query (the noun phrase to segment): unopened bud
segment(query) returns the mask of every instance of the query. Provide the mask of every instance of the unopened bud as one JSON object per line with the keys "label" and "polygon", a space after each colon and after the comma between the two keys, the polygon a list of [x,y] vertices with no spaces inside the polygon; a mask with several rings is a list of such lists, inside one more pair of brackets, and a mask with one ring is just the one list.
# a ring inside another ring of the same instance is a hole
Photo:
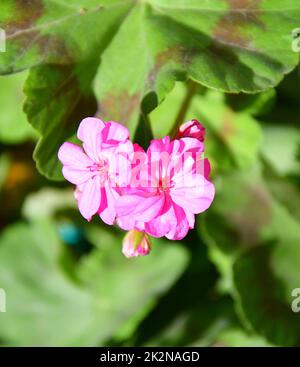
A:
{"label": "unopened bud", "polygon": [[132,229],[126,234],[123,240],[123,246],[122,251],[124,255],[128,258],[148,255],[151,250],[151,244],[149,236],[146,233],[138,231],[134,229]]}
{"label": "unopened bud", "polygon": [[204,126],[197,120],[193,119],[181,125],[178,132],[175,137],[177,139],[188,137],[195,138],[201,141],[202,143],[204,140],[206,131]]}

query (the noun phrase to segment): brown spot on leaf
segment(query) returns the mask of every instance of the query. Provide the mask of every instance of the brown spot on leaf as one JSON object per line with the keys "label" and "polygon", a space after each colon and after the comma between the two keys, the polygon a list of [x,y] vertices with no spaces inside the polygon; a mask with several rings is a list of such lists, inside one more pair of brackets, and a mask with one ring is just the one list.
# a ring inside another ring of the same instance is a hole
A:
{"label": "brown spot on leaf", "polygon": [[[70,47],[67,47],[63,39],[57,36],[44,34],[39,31],[43,28],[43,26],[36,23],[42,16],[44,12],[43,3],[41,0],[15,0],[15,5],[14,16],[7,23],[3,25],[6,31],[8,41],[11,48],[17,50],[15,58],[22,66],[22,68],[31,67],[32,64],[21,63],[20,57],[23,56],[26,60],[26,55],[31,49],[35,49],[39,56],[36,60],[36,64],[39,64],[40,62],[55,63],[59,60],[60,64],[68,63],[72,63],[75,58],[77,50],[70,50]],[[14,58],[10,66],[10,71],[16,71],[20,69],[20,65],[15,65]]]}
{"label": "brown spot on leaf", "polygon": [[[57,36],[49,35],[42,35],[37,31],[31,31],[31,32],[18,35],[14,42],[19,50],[19,54],[23,55],[25,57],[27,52],[29,52],[31,48],[35,48],[40,57],[35,61],[39,64],[45,62],[51,64],[57,64],[59,60],[59,64],[72,64],[76,58],[76,50],[72,50],[66,46],[64,40]],[[14,71],[19,70],[19,64],[17,67],[12,59],[12,63],[10,66],[11,70]],[[30,67],[32,66],[31,62],[28,66],[24,62],[21,67]],[[17,53],[16,60],[19,61],[19,56]]]}
{"label": "brown spot on leaf", "polygon": [[43,4],[41,0],[14,0],[15,6],[13,17],[10,21],[6,23],[4,27],[8,38],[17,32],[24,30],[30,29],[42,15],[43,13]]}
{"label": "brown spot on leaf", "polygon": [[257,7],[261,1],[262,0],[227,0],[231,8],[232,9],[239,10],[239,9],[243,10],[246,9],[250,9],[257,8]]}
{"label": "brown spot on leaf", "polygon": [[242,47],[251,47],[251,40],[248,36],[243,33],[243,29],[250,24],[254,25],[260,28],[264,29],[264,25],[259,18],[260,11],[259,6],[261,0],[227,0],[230,7],[229,12],[224,15],[219,21],[216,26],[213,32],[215,38],[222,43],[234,45]]}
{"label": "brown spot on leaf", "polygon": [[39,50],[40,55],[42,55],[43,59],[47,60],[47,63],[56,63],[58,59],[60,64],[70,64],[74,62],[77,58],[76,54],[74,49],[67,48],[66,44],[60,37],[51,35],[39,35],[36,39],[35,43]]}
{"label": "brown spot on leaf", "polygon": [[127,90],[125,90],[117,94],[108,94],[105,98],[101,100],[99,107],[99,115],[104,119],[115,120],[125,125],[126,125],[128,121],[136,109],[138,109],[140,105],[141,101],[141,94],[138,92],[130,96]]}
{"label": "brown spot on leaf", "polygon": [[157,54],[155,59],[155,63],[153,67],[150,71],[148,75],[148,87],[151,89],[155,88],[154,87],[155,82],[160,71],[166,64],[172,60],[176,63],[177,61],[178,63],[182,62],[185,49],[181,46],[179,45],[165,50]]}

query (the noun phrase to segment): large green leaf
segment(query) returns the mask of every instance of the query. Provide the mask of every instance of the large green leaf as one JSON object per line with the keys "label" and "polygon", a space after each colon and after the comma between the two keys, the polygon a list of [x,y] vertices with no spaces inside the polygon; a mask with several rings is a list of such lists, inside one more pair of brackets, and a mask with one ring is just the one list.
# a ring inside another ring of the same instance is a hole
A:
{"label": "large green leaf", "polygon": [[[105,317],[107,321],[104,326],[114,330],[122,333],[129,332],[125,329],[134,329],[149,310],[153,308],[157,295],[165,292],[174,282],[184,269],[187,262],[187,255],[185,251],[176,244],[172,243],[171,244],[164,240],[153,240],[153,248],[150,256],[128,260],[124,256],[120,250],[121,237],[114,234],[106,232],[106,236],[98,228],[98,242],[100,241],[100,250],[94,256],[84,259],[79,274],[84,284],[91,294],[98,298],[98,302],[103,306],[105,313]],[[102,295],[102,302],[98,295]],[[116,328],[122,326],[120,330]],[[112,332],[107,336],[112,336]]]}
{"label": "large green leaf", "polygon": [[[130,83],[133,90],[142,86],[137,81],[145,81],[148,75],[148,84],[163,86],[159,81],[162,77],[175,71],[183,70],[206,85],[232,91],[242,90],[255,91],[264,89],[278,82],[283,74],[294,66],[298,58],[291,48],[291,30],[298,25],[300,7],[292,0],[277,0],[270,2],[266,0],[219,0],[215,1],[181,0],[150,0],[146,1],[128,0],[90,0],[85,2],[78,0],[56,2],[51,0],[37,0],[22,4],[17,1],[5,0],[1,2],[0,21],[1,26],[7,32],[7,51],[1,59],[0,65],[2,74],[44,63],[70,63],[85,59],[112,36],[117,33],[104,59],[104,69],[115,70],[114,86],[118,86],[121,93],[125,83]],[[131,61],[134,66],[131,73],[127,68]],[[121,74],[124,78],[117,84],[118,78]]]}
{"label": "large green leaf", "polygon": [[236,94],[226,94],[226,101],[234,110],[239,111],[247,112],[253,116],[263,116],[267,114],[273,107],[276,101],[276,89],[272,88],[262,92],[254,94],[242,94],[244,93]]}
{"label": "large green leaf", "polygon": [[[92,81],[97,73],[95,88],[98,101],[98,114],[105,119],[113,119],[128,125],[133,134],[136,130],[141,113],[148,113],[160,102],[172,88],[175,80],[182,80],[189,77],[209,87],[230,92],[257,92],[275,86],[298,62],[298,55],[291,50],[291,30],[297,26],[300,15],[300,5],[291,0],[278,0],[270,2],[265,0],[220,0],[216,1],[180,0],[150,0],[146,1],[130,0],[90,0],[85,2],[78,0],[67,1],[37,0],[22,4],[18,1],[5,0],[0,3],[0,26],[7,31],[7,52],[0,55],[0,73],[9,73],[43,64],[30,77],[27,87],[30,107],[26,107],[28,119],[43,135],[35,153],[38,169],[47,176],[56,179],[61,178],[57,164],[56,152],[59,144],[74,133],[81,117],[95,114],[95,106],[85,102],[86,91],[91,98]],[[38,84],[41,78],[45,90],[40,90]],[[58,98],[54,90],[60,90]],[[97,72],[97,67],[100,59],[102,60]],[[77,115],[71,111],[81,111]],[[66,85],[60,86],[65,79]]]}
{"label": "large green leaf", "polygon": [[245,172],[238,171],[220,176],[215,181],[217,195],[210,209],[202,218],[200,232],[209,246],[209,253],[211,258],[218,268],[222,276],[221,287],[225,290],[231,292],[233,287],[232,282],[232,268],[234,260],[247,249],[258,246],[262,241],[265,228],[270,224],[273,212],[273,201],[266,185],[261,176],[261,170],[257,167],[253,167]]}
{"label": "large green leaf", "polygon": [[23,85],[29,72],[24,72],[13,75],[5,76],[0,76],[0,98],[1,102],[0,117],[0,141],[6,143],[20,143],[30,138],[34,138],[36,134],[28,122],[25,114],[22,110],[22,106],[24,99],[24,95],[22,91]]}
{"label": "large green leaf", "polygon": [[[138,2],[121,26],[113,41],[103,55],[103,61],[100,67],[96,84],[96,90],[100,100],[100,112],[106,117],[111,117],[135,127],[140,103],[145,95],[149,96],[147,109],[154,108],[156,101],[150,93],[155,90],[158,102],[162,100],[167,92],[172,88],[174,80],[181,80],[188,76],[206,86],[225,91],[236,92],[242,91],[251,92],[261,91],[278,83],[284,73],[290,70],[297,62],[298,56],[291,51],[289,41],[292,24],[297,25],[300,8],[291,1],[272,2],[251,0],[243,1],[221,0],[212,2],[195,0],[183,1],[149,0],[142,3]],[[282,48],[286,59],[282,59]]]}
{"label": "large green leaf", "polygon": [[37,67],[32,69],[26,82],[24,90],[27,96],[24,108],[30,122],[40,133],[41,137],[35,150],[34,157],[38,169],[49,178],[56,179],[62,179],[61,168],[58,161],[57,154],[60,145],[63,141],[72,138],[81,120],[81,119],[96,112],[97,105],[91,89],[91,83],[96,64],[91,62],[72,65],[50,65]]}
{"label": "large green leaf", "polygon": [[[131,319],[136,317],[140,312],[153,306],[158,296],[170,287],[183,270],[187,259],[186,253],[180,245],[156,242],[152,257],[130,261],[120,253],[120,236],[112,236],[112,246],[93,251],[74,269],[76,284],[64,267],[64,248],[57,236],[53,222],[44,219],[42,222],[34,222],[30,225],[18,224],[7,228],[0,238],[0,285],[7,293],[7,313],[0,313],[0,338],[10,345],[49,346],[95,346],[103,343],[113,335]],[[102,232],[98,229],[98,236],[102,237]]]}
{"label": "large green leaf", "polygon": [[[229,297],[221,297],[216,294],[211,294],[211,289],[209,294],[198,294],[198,299],[196,296],[192,307],[182,310],[158,333],[155,338],[148,340],[145,344],[149,346],[209,346],[214,344],[218,339],[218,335],[229,327],[234,325],[235,319],[232,301]],[[196,288],[197,280],[195,273],[194,285]]]}
{"label": "large green leaf", "polygon": [[[17,224],[7,229],[1,237],[0,242],[0,283],[7,295],[7,313],[0,313],[1,337],[8,343],[14,345],[42,346],[51,345],[78,345],[91,343],[95,336],[89,335],[95,321],[95,313],[92,298],[83,290],[71,283],[58,267],[60,249],[59,240],[50,224],[44,223],[30,227],[23,224]],[[64,329],[64,333],[57,332]]]}
{"label": "large green leaf", "polygon": [[299,193],[296,188],[290,185],[289,191],[285,192],[287,187],[282,181],[275,186],[275,177],[257,168],[243,173],[238,172],[225,175],[216,182],[216,186],[218,194],[215,201],[205,217],[201,232],[209,246],[210,257],[219,269],[221,276],[221,289],[230,292],[236,301],[237,309],[244,323],[275,345],[299,345],[299,319],[291,310],[291,291],[299,286],[300,278],[298,269],[300,260],[299,205]]}
{"label": "large green leaf", "polygon": [[234,282],[237,292],[237,296],[243,313],[254,329],[276,345],[295,346],[299,346],[300,340],[300,324],[299,315],[292,310],[291,306],[295,297],[292,297],[292,290],[299,287],[300,279],[299,267],[300,255],[300,243],[299,222],[292,218],[290,214],[278,204],[274,209],[272,223],[266,235],[269,239],[269,244],[267,245],[255,248],[245,253],[240,257],[236,261],[233,268]]}
{"label": "large green leaf", "polygon": [[17,0],[2,0],[0,6],[0,25],[6,32],[6,52],[1,54],[0,63],[0,74],[6,74],[43,64],[73,64],[87,59],[96,51],[100,52],[116,31],[118,23],[120,23],[132,5],[133,1],[107,0],[73,0],[69,1],[37,0],[21,2]]}

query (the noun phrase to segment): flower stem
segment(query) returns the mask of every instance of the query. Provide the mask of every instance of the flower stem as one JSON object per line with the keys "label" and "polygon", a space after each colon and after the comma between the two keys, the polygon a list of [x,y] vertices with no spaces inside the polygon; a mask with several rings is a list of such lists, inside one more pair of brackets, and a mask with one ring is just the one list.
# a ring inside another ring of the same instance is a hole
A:
{"label": "flower stem", "polygon": [[138,142],[140,146],[142,146],[145,150],[148,147],[150,142],[153,138],[153,133],[151,125],[151,122],[148,114],[141,113],[140,116],[139,121],[134,138],[134,142]]}
{"label": "flower stem", "polygon": [[186,95],[179,110],[177,115],[173,126],[168,135],[172,138],[175,136],[180,126],[184,121],[184,119],[193,97],[197,89],[198,85],[197,83],[191,80],[188,81],[188,82]]}

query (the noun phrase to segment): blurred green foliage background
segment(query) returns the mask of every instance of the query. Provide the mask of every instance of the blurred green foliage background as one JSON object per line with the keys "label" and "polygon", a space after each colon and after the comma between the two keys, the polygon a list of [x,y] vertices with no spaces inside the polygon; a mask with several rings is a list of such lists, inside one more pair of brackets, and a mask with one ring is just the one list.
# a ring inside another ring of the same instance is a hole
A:
{"label": "blurred green foliage background", "polygon": [[[136,1],[100,1],[112,17],[97,10],[88,15],[94,0],[87,1],[87,9],[77,0],[70,2],[80,16],[91,16],[85,22],[68,17],[73,7],[53,4],[49,1],[25,1],[23,10],[16,9],[16,2],[5,0],[0,5],[0,25],[12,32],[12,46],[6,54],[0,54],[0,72],[7,75],[0,77],[0,287],[6,291],[6,313],[0,313],[0,342],[2,346],[259,346],[300,346],[300,315],[291,310],[293,288],[300,288],[300,73],[298,54],[291,51],[289,32],[300,20],[300,6],[290,1],[210,1],[211,12],[207,13],[208,2],[200,3],[194,0],[153,0],[136,5],[115,36],[116,24],[128,10],[125,5]],[[150,136],[163,137],[178,120],[198,119],[207,128],[206,153],[212,164],[212,180],[216,187],[216,197],[210,209],[198,217],[196,226],[182,242],[154,239],[152,254],[143,258],[127,259],[120,253],[123,234],[118,228],[106,226],[97,217],[89,224],[78,214],[70,183],[50,179],[62,179],[57,158],[57,146],[74,135],[80,119],[96,112],[98,100],[102,106],[102,114],[121,122],[126,120],[137,141],[147,145]],[[43,33],[30,38],[32,27],[50,23],[60,11],[64,20],[52,27],[41,27]],[[139,28],[144,21],[149,32],[147,53]],[[79,50],[71,61],[60,41],[72,49],[73,42]],[[112,43],[98,69],[99,57],[113,37]],[[241,18],[234,6],[247,4],[252,16],[243,7]],[[248,38],[254,42],[258,52],[244,44]],[[212,37],[212,25],[217,22],[218,26]],[[189,9],[193,6],[201,7],[198,12]],[[160,13],[169,9],[168,17]],[[97,33],[89,24],[97,25]],[[262,9],[253,8],[260,2]],[[90,82],[94,83],[95,97]],[[232,9],[228,16],[228,3]]]}

